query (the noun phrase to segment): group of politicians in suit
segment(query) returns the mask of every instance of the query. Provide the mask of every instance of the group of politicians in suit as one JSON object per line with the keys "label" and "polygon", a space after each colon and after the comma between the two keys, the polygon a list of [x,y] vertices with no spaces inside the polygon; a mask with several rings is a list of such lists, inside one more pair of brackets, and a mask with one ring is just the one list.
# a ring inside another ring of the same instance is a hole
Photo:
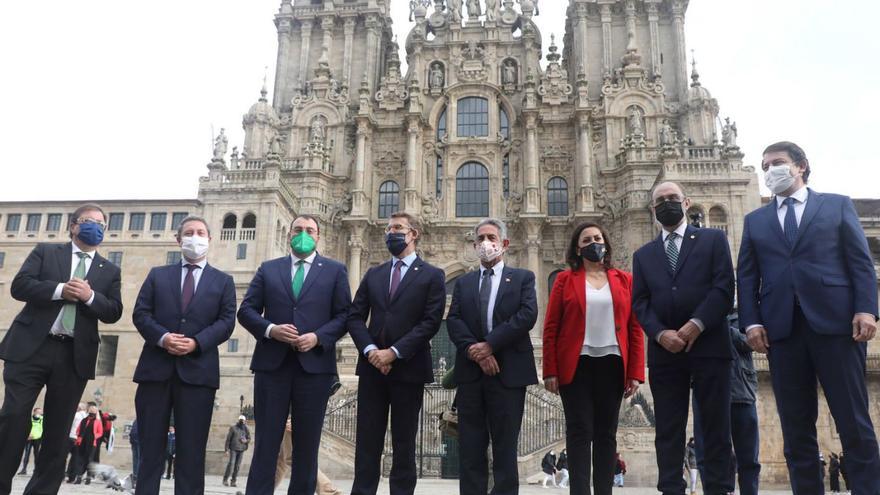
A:
{"label": "group of politicians in suit", "polygon": [[[854,495],[880,494],[880,455],[869,412],[865,379],[867,342],[875,336],[878,308],[876,274],[867,243],[851,199],[806,188],[811,168],[801,147],[784,141],[766,148],[762,163],[766,184],[775,197],[745,217],[736,277],[727,238],[721,230],[693,227],[685,220],[690,201],[680,185],[666,181],[653,187],[651,209],[661,234],[632,254],[632,274],[614,267],[611,237],[599,223],[583,223],[574,229],[565,257],[570,268],[558,274],[550,292],[543,331],[543,385],[561,397],[565,418],[571,493],[611,492],[615,470],[616,432],[621,401],[644,384],[646,348],[656,420],[657,489],[665,494],[685,493],[682,464],[691,397],[702,418],[695,433],[702,441],[704,493],[716,495],[731,493],[731,369],[734,350],[728,324],[738,280],[738,328],[751,348],[768,356],[792,488],[795,494],[823,493],[817,441],[817,382],[822,385],[845,453]],[[335,344],[348,332],[358,351],[358,406],[353,495],[374,495],[379,485],[387,424],[391,431],[390,494],[413,495],[417,480],[415,448],[425,384],[434,381],[430,342],[441,326],[446,308],[445,273],[416,254],[423,229],[415,216],[402,212],[391,214],[383,235],[390,259],[366,271],[352,299],[345,265],[317,253],[321,230],[317,218],[302,213],[291,222],[289,255],[261,263],[238,308],[233,278],[208,263],[211,232],[206,220],[192,215],[181,222],[177,234],[182,262],[151,269],[139,291],[132,318],[145,342],[134,375],[141,454],[137,494],[158,494],[170,417],[177,429],[175,494],[204,493],[205,452],[219,377],[219,345],[231,336],[236,320],[257,339],[253,354],[255,441],[246,494],[273,494],[277,459],[288,419],[292,422],[292,479],[287,493],[309,495],[315,492],[321,431],[336,369]],[[5,394],[0,416],[0,495],[9,494],[38,394],[45,388],[43,446],[24,494],[56,494],[63,479],[68,428],[87,381],[94,377],[99,338],[98,321],[111,325],[122,317],[120,269],[96,252],[107,224],[102,208],[86,203],[71,215],[69,244],[37,244],[10,285],[12,297],[25,303],[0,344]],[[538,318],[534,273],[505,263],[510,240],[504,221],[488,218],[473,229],[473,245],[481,265],[455,282],[446,323],[457,352],[454,369],[460,434],[460,494],[485,495],[489,489],[488,448],[492,447],[492,495],[518,494],[517,446],[527,386],[538,383],[530,333]]]}

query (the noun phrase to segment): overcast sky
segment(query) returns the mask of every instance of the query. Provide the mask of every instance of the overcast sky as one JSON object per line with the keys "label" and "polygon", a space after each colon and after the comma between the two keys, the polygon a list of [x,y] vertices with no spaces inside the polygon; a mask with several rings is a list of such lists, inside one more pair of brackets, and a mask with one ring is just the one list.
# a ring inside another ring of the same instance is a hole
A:
{"label": "overcast sky", "polygon": [[[4,180],[0,182],[0,200],[113,199],[193,198],[211,155],[211,132],[226,127],[231,146],[242,144],[241,117],[257,99],[267,65],[271,91],[276,53],[276,33],[272,20],[281,0],[155,0],[144,2],[109,0],[4,1],[0,7],[0,139]],[[880,138],[880,72],[875,58],[880,44],[876,33],[880,2],[809,0],[691,0],[686,20],[689,52],[695,50],[702,83],[720,103],[722,115],[736,120],[746,163],[758,166],[763,146],[785,138],[803,145],[814,169],[810,184],[818,190],[844,193],[857,197],[880,197],[876,141]],[[551,32],[562,38],[566,0],[541,0],[542,15],[536,19],[548,44]],[[393,0],[395,31],[403,41],[409,29],[406,0]]]}

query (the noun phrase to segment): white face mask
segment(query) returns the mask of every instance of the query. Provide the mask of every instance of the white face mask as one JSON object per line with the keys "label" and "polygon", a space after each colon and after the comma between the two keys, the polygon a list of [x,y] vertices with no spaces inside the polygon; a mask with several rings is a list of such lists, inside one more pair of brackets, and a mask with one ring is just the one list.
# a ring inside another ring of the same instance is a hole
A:
{"label": "white face mask", "polygon": [[480,260],[487,263],[493,261],[504,253],[503,245],[486,240],[478,245],[477,249]]}
{"label": "white face mask", "polygon": [[795,178],[792,174],[792,166],[789,164],[784,164],[782,165],[771,165],[765,173],[765,183],[769,190],[774,194],[779,194],[789,189],[795,183]]}
{"label": "white face mask", "polygon": [[186,236],[182,238],[181,245],[182,254],[186,259],[193,260],[199,259],[205,256],[209,249],[209,240],[207,237],[195,236]]}

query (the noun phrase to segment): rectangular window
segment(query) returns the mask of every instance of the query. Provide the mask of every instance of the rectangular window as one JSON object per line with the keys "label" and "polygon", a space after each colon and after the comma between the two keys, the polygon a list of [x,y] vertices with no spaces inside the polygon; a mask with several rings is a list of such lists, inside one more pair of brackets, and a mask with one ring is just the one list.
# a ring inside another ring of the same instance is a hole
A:
{"label": "rectangular window", "polygon": [[7,216],[6,229],[7,232],[18,232],[20,227],[21,218],[21,214],[10,214]]}
{"label": "rectangular window", "polygon": [[109,261],[118,267],[122,267],[123,252],[119,251],[112,251],[108,253],[108,257]]}
{"label": "rectangular window", "polygon": [[190,214],[187,212],[174,212],[172,215],[172,221],[170,227],[171,230],[176,230],[180,227],[180,223]]}
{"label": "rectangular window", "polygon": [[168,251],[166,257],[166,264],[170,265],[173,264],[179,264],[181,261],[181,251]]}
{"label": "rectangular window", "polygon": [[39,227],[41,223],[42,215],[38,213],[36,214],[28,214],[27,218],[26,227],[26,232],[35,232],[39,231]]}
{"label": "rectangular window", "polygon": [[238,352],[239,346],[239,340],[236,338],[232,338],[228,340],[227,345],[227,352],[233,353]]}
{"label": "rectangular window", "polygon": [[247,253],[247,244],[241,243],[237,245],[237,260],[242,260],[246,259]]}
{"label": "rectangular window", "polygon": [[109,218],[108,230],[113,231],[119,231],[123,230],[125,213],[110,213]]}
{"label": "rectangular window", "polygon": [[457,127],[457,136],[461,138],[472,137],[484,137],[488,136],[488,99],[477,97],[467,97],[459,100],[457,110],[458,114]]}
{"label": "rectangular window", "polygon": [[0,252],[0,268],[3,268],[5,261],[5,252]]}
{"label": "rectangular window", "polygon": [[151,231],[160,231],[165,230],[166,219],[167,215],[166,213],[151,213],[151,217],[150,228]]}
{"label": "rectangular window", "polygon": [[47,222],[46,227],[47,232],[58,232],[61,227],[62,214],[49,214],[47,218]]}
{"label": "rectangular window", "polygon": [[97,359],[96,376],[114,376],[118,344],[119,337],[114,335],[102,335]]}
{"label": "rectangular window", "polygon": [[141,231],[144,229],[145,217],[145,213],[131,213],[129,220],[129,231]]}

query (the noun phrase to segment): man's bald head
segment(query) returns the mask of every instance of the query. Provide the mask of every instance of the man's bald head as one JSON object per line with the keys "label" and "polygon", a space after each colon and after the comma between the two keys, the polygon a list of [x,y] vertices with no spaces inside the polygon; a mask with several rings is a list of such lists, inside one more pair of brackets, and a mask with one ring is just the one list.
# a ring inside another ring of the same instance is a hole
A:
{"label": "man's bald head", "polygon": [[679,201],[683,201],[686,197],[682,187],[677,182],[668,181],[660,184],[655,187],[652,193],[652,203],[656,204],[658,198],[666,198],[671,199],[672,197],[677,195]]}

